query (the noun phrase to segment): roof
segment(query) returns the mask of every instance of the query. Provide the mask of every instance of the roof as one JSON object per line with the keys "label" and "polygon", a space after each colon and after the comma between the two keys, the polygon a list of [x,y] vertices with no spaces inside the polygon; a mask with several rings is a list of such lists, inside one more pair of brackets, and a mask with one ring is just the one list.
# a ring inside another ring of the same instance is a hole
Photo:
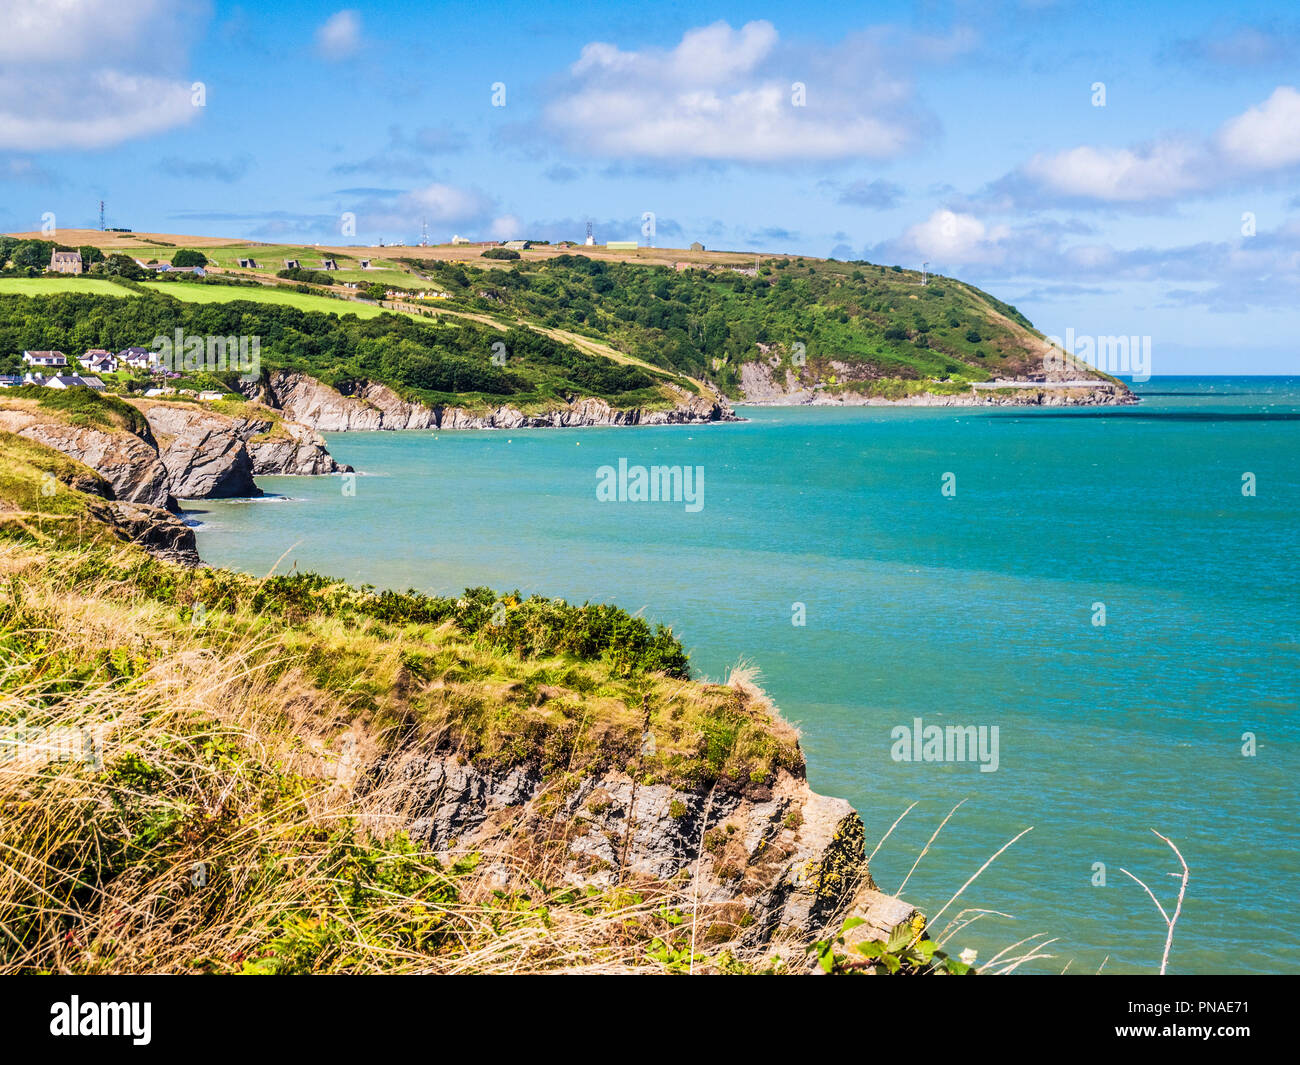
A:
{"label": "roof", "polygon": [[81,256],[79,251],[54,251],[52,257],[52,261],[72,261],[81,262]]}

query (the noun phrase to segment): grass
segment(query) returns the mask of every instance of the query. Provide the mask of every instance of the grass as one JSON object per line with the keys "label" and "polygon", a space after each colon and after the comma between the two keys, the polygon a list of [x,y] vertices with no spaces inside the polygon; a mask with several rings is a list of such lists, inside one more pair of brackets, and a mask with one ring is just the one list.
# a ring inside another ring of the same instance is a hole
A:
{"label": "grass", "polygon": [[181,282],[143,282],[145,288],[161,292],[186,302],[208,304],[246,300],[252,302],[285,305],[305,311],[317,311],[338,315],[353,314],[362,319],[372,318],[388,312],[375,305],[298,292],[291,288],[279,287],[224,286],[215,284],[193,284]]}
{"label": "grass", "polygon": [[131,296],[136,294],[128,289],[111,281],[100,278],[72,276],[53,278],[0,278],[0,294],[14,294],[26,296],[35,296],[62,293],[85,293],[112,296]]}
{"label": "grass", "polygon": [[[558,789],[584,769],[583,759],[640,742],[643,697],[694,705],[699,714],[742,695],[657,677],[636,688],[603,663],[553,655],[528,661],[447,625],[351,624],[317,613],[291,621],[266,604],[196,614],[180,584],[171,600],[122,575],[144,565],[133,550],[62,542],[55,567],[41,531],[20,534],[0,547],[1,733],[6,745],[0,768],[0,973],[661,971],[682,964],[684,893],[670,885],[578,890],[561,882],[557,868],[533,865],[511,846],[537,841],[518,837],[492,854],[431,854],[404,835],[404,788],[366,785],[368,765],[397,753],[414,765],[443,751],[452,708],[482,707],[479,750],[463,749],[464,757],[514,757],[549,750]],[[558,739],[573,721],[557,704],[581,705],[591,738],[584,757]],[[733,721],[695,742],[723,745],[735,740]],[[515,889],[498,886],[502,867],[516,869]],[[80,753],[65,761],[50,754],[70,742]],[[498,878],[475,874],[490,859]]]}
{"label": "grass", "polygon": [[40,410],[56,415],[59,420],[71,425],[116,431],[121,429],[139,436],[147,431],[147,421],[138,410],[118,397],[79,387],[65,390],[52,389],[35,385],[25,385],[8,389],[0,397],[0,406],[21,406],[24,401],[33,402]]}

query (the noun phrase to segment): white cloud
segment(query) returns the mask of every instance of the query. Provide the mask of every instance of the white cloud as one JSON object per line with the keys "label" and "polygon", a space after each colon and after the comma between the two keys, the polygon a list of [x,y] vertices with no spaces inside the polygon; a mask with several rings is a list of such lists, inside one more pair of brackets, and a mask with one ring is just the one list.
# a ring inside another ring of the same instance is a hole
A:
{"label": "white cloud", "polygon": [[361,18],[358,12],[352,9],[344,9],[331,16],[317,29],[315,37],[318,52],[326,59],[338,60],[350,57],[358,51],[361,43]]}
{"label": "white cloud", "polygon": [[427,222],[431,229],[447,227],[478,228],[486,226],[498,211],[495,200],[476,189],[464,188],[443,183],[431,184],[401,193],[379,193],[369,189],[362,202],[341,205],[343,209],[355,212],[359,228],[372,235],[379,233],[418,233],[422,222]]}
{"label": "white cloud", "polygon": [[1289,86],[1279,86],[1266,101],[1227,122],[1219,131],[1217,143],[1224,156],[1240,165],[1261,170],[1275,169],[1300,163],[1300,92]]}
{"label": "white cloud", "polygon": [[1011,229],[1006,225],[989,226],[973,215],[941,209],[932,213],[929,218],[908,228],[896,244],[896,250],[938,262],[959,264],[997,262],[1005,257],[1004,241],[1011,236]]}
{"label": "white cloud", "polygon": [[505,214],[493,219],[488,228],[489,236],[493,239],[500,240],[521,239],[523,235],[524,225],[522,221],[518,216],[511,214]]}
{"label": "white cloud", "polygon": [[170,0],[8,0],[4,5],[4,30],[0,40],[0,149],[26,151],[57,149],[97,149],[165,131],[193,120],[202,110],[192,104],[192,77],[182,77],[197,6]]}
{"label": "white cloud", "polygon": [[[673,163],[705,160],[768,163],[895,157],[910,149],[930,122],[913,113],[909,84],[889,72],[897,57],[882,35],[864,36],[819,53],[783,45],[773,24],[759,19],[736,29],[723,21],[688,31],[674,48],[624,51],[611,43],[588,43],[568,72],[568,83],[544,110],[545,123],[578,150],[603,156],[632,157]],[[965,38],[934,45],[941,58],[968,47]]]}
{"label": "white cloud", "polygon": [[1136,205],[1166,202],[1183,195],[1207,193],[1221,187],[1300,165],[1300,92],[1289,86],[1279,86],[1266,101],[1226,121],[1212,137],[1199,141],[1169,137],[1135,148],[1081,146],[1054,153],[1037,155],[990,187],[991,193],[1019,206],[1052,206],[1062,201]]}

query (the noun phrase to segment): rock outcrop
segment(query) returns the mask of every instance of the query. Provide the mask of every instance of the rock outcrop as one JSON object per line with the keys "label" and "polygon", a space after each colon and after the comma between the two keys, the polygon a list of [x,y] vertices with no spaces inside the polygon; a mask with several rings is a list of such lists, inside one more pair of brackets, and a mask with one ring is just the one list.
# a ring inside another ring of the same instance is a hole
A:
{"label": "rock outcrop", "polygon": [[113,529],[120,539],[138,545],[155,556],[190,566],[198,565],[200,561],[193,529],[167,510],[159,507],[123,501],[111,501],[94,511],[98,518]]}
{"label": "rock outcrop", "polygon": [[581,777],[558,793],[526,766],[500,770],[476,766],[450,753],[430,758],[392,758],[372,770],[374,782],[398,786],[409,797],[408,824],[411,835],[435,849],[451,853],[512,850],[521,858],[545,861],[573,883],[605,885],[632,880],[684,887],[710,914],[705,939],[767,942],[783,933],[805,936],[820,929],[862,890],[875,891],[864,857],[864,828],[859,815],[846,801],[815,794],[803,778],[782,771],[772,787],[692,793],[661,784],[643,785],[621,771]]}
{"label": "rock outcrop", "polygon": [[170,493],[178,499],[252,497],[263,494],[253,481],[256,475],[326,474],[347,471],[331,457],[322,439],[310,428],[251,413],[239,418],[189,404],[135,402],[145,416],[159,444],[162,461],[167,470]]}
{"label": "rock outcrop", "polygon": [[507,404],[487,413],[476,413],[457,406],[429,406],[403,398],[386,386],[372,382],[357,383],[341,391],[299,372],[277,371],[248,386],[247,394],[270,407],[283,411],[290,419],[319,431],[434,429],[440,430],[685,424],[737,420],[725,397],[691,395],[682,390],[675,406],[665,410],[620,409],[597,397],[573,398],[563,406],[538,414],[527,414]]}
{"label": "rock outcrop", "polygon": [[47,446],[81,462],[100,473],[111,485],[115,499],[157,507],[171,507],[168,469],[161,460],[154,442],[125,431],[109,431],[93,427],[72,425],[47,416],[38,410],[0,409],[0,427]]}

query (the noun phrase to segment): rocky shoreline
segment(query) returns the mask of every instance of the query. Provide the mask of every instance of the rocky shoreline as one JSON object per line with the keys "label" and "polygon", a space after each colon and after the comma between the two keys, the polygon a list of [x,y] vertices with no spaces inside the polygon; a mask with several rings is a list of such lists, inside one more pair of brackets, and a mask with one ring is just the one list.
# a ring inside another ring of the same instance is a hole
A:
{"label": "rocky shoreline", "polygon": [[[1061,380],[988,382],[960,394],[923,393],[894,399],[849,389],[829,390],[823,383],[805,384],[787,367],[782,381],[777,379],[779,363],[752,362],[743,365],[741,373],[742,404],[752,406],[793,407],[798,406],[962,407],[1064,407],[1133,405],[1140,401],[1124,384],[1098,377],[1095,381]],[[860,368],[834,361],[831,366],[843,382],[860,382],[864,380],[854,376]]]}
{"label": "rocky shoreline", "polygon": [[677,406],[668,410],[620,409],[597,397],[575,398],[560,409],[529,415],[507,404],[485,413],[475,413],[458,406],[431,406],[403,398],[387,386],[373,382],[358,382],[342,391],[300,372],[274,371],[245,387],[245,395],[318,432],[390,430],[462,430],[694,424],[739,420],[724,396],[683,396]]}

